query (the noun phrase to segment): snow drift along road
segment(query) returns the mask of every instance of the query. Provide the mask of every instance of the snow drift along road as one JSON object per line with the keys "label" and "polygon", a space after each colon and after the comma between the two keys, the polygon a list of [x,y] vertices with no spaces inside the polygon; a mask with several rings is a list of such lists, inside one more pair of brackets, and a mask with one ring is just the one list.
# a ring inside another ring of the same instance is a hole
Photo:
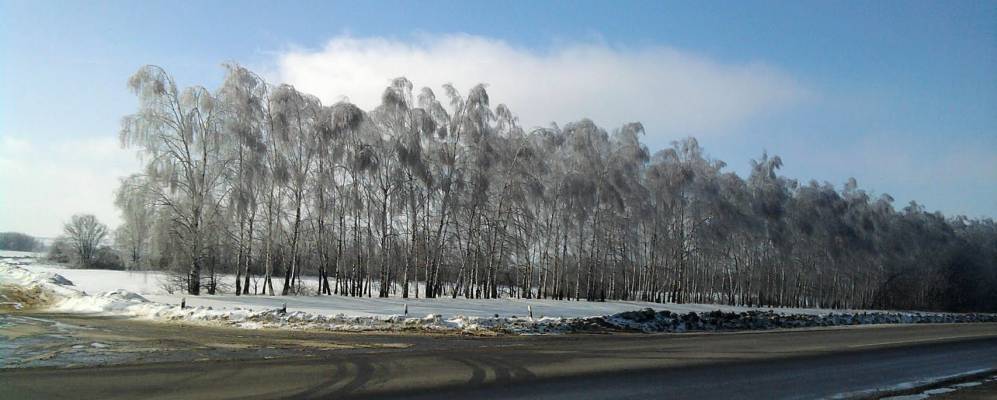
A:
{"label": "snow drift along road", "polygon": [[[523,334],[604,331],[664,332],[754,330],[764,329],[869,324],[985,322],[997,322],[997,314],[964,314],[893,312],[861,312],[831,313],[810,311],[799,313],[752,310],[693,312],[676,313],[672,311],[647,308],[604,316],[576,317],[556,317],[476,316],[429,314],[419,318],[396,315],[357,314],[289,311],[266,307],[259,311],[241,307],[237,301],[251,302],[275,299],[250,296],[221,302],[225,307],[198,306],[182,308],[178,305],[155,302],[123,288],[90,295],[74,285],[69,279],[50,271],[38,271],[0,261],[0,304],[17,309],[34,308],[50,311],[124,316],[157,321],[180,321],[231,326],[244,328],[317,329],[344,331],[393,331],[410,330],[440,332],[494,332]],[[453,299],[442,301],[450,310],[461,309],[453,303],[464,301],[461,306],[473,312],[478,300]],[[397,310],[397,299],[365,299]],[[586,303],[566,302],[575,307]]]}
{"label": "snow drift along road", "polygon": [[405,330],[448,331],[552,332],[561,330],[567,320],[560,318],[486,318],[457,316],[446,318],[432,314],[419,319],[400,316],[348,316],[342,314],[331,316],[301,312],[284,312],[272,309],[260,311],[239,308],[217,309],[210,307],[186,307],[152,302],[138,294],[122,289],[91,295],[75,287],[72,282],[58,274],[32,271],[22,267],[0,263],[0,293],[6,303],[16,309],[35,308],[48,311],[74,313],[89,313],[124,316],[150,320],[199,322],[249,328],[323,329],[347,331],[382,331]]}

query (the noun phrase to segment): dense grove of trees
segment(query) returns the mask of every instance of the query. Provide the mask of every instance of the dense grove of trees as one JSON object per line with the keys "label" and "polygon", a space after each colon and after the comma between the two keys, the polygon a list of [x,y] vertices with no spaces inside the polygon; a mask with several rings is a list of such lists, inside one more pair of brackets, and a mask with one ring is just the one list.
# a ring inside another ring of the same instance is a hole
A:
{"label": "dense grove of trees", "polygon": [[28,252],[37,251],[43,248],[43,244],[32,236],[18,232],[0,232],[0,250],[21,251]]}
{"label": "dense grove of trees", "polygon": [[217,292],[220,273],[236,275],[227,285],[238,294],[324,294],[354,296],[611,299],[774,306],[972,310],[997,310],[997,225],[990,219],[947,218],[913,203],[899,208],[888,195],[872,196],[851,180],[840,189],[826,183],[803,183],[779,175],[780,157],[761,154],[746,178],[724,170],[725,164],[706,155],[695,139],[685,138],[653,154],[641,141],[644,127],[635,122],[608,131],[587,120],[526,130],[505,105],[493,106],[483,85],[462,93],[449,84],[442,87],[442,97],[428,87],[417,91],[405,77],[389,82],[376,109],[365,111],[345,101],[329,105],[288,85],[272,85],[240,66],[227,66],[227,76],[220,89],[178,88],[171,76],[156,66],[146,66],[128,81],[140,101],[137,112],[122,119],[122,144],[144,150],[147,168],[123,181],[116,200],[125,217],[116,239],[128,266],[176,271],[191,294]]}

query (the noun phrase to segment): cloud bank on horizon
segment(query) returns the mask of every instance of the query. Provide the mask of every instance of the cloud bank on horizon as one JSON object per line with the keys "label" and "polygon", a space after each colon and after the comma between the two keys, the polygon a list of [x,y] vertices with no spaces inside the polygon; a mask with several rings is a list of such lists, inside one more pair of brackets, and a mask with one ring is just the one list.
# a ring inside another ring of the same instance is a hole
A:
{"label": "cloud bank on horizon", "polygon": [[293,49],[279,55],[275,79],[317,96],[326,104],[345,98],[367,110],[379,105],[381,93],[391,78],[405,76],[417,87],[428,87],[439,93],[442,84],[451,83],[464,92],[480,82],[486,84],[493,104],[507,104],[525,127],[545,126],[552,122],[561,124],[587,117],[609,130],[634,120],[644,122],[651,138],[718,135],[749,119],[786,108],[806,98],[807,90],[790,75],[762,62],[722,63],[693,53],[662,46],[618,49],[601,43],[565,43],[542,52],[516,47],[501,40],[465,34],[423,35],[407,41],[376,37],[361,38],[345,35],[334,37],[321,49]]}

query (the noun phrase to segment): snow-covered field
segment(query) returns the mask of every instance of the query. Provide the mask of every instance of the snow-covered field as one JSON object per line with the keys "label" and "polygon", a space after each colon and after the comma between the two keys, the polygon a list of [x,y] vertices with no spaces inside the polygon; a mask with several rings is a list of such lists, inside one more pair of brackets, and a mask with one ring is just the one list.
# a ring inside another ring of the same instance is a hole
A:
{"label": "snow-covered field", "polygon": [[[716,312],[741,313],[752,311],[770,311],[783,316],[806,316],[826,319],[832,311],[816,309],[761,309],[703,304],[666,304],[619,301],[593,302],[502,298],[493,300],[452,298],[423,299],[394,297],[380,298],[333,296],[253,296],[217,295],[190,296],[168,293],[162,284],[164,275],[156,272],[139,272],[73,269],[37,261],[32,253],[0,252],[0,285],[8,288],[0,302],[11,306],[26,299],[53,311],[121,315],[154,320],[179,320],[218,323],[243,327],[315,328],[345,330],[387,330],[414,329],[448,331],[491,330],[510,332],[555,332],[565,330],[590,317],[603,317],[602,322],[627,327],[633,324],[610,316],[631,311],[651,309],[679,314]],[[18,288],[17,294],[21,299],[11,299],[11,287]],[[180,301],[185,301],[187,308],[179,308]],[[646,318],[632,312],[633,318]]]}
{"label": "snow-covered field", "polygon": [[[186,305],[219,308],[251,308],[255,310],[276,309],[286,304],[288,311],[299,311],[328,316],[343,314],[351,316],[390,316],[403,314],[406,305],[410,315],[438,314],[444,317],[465,316],[469,317],[526,316],[530,306],[536,318],[543,316],[571,318],[608,315],[647,308],[666,310],[677,313],[721,311],[730,312],[740,312],[760,309],[754,308],[707,304],[668,304],[634,301],[617,301],[595,302],[505,298],[499,299],[453,299],[448,297],[432,299],[391,297],[387,298],[378,298],[335,296],[254,296],[216,295],[189,296],[181,294],[168,294],[162,284],[164,277],[160,272],[138,272],[77,269],[31,261],[21,264],[28,270],[61,275],[71,281],[75,287],[92,295],[121,289],[138,294],[154,302],[176,304],[186,298]],[[772,311],[789,314],[827,314],[829,310],[813,309],[779,308]],[[13,256],[31,257],[34,253],[0,252],[0,257]],[[274,285],[279,291],[282,279],[276,276]],[[226,283],[234,284],[234,277],[223,276]]]}

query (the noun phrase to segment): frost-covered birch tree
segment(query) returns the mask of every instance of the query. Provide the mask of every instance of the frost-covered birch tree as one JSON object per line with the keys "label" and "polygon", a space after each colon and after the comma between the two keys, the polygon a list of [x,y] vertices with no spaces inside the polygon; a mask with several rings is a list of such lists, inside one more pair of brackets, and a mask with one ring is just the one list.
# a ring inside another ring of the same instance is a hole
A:
{"label": "frost-covered birch tree", "polygon": [[189,294],[199,294],[201,287],[201,272],[205,256],[207,224],[218,211],[227,193],[222,185],[228,162],[223,156],[222,147],[224,138],[220,130],[220,109],[213,94],[203,87],[178,88],[172,77],[158,66],[144,66],[129,79],[128,84],[139,100],[139,111],[123,118],[120,136],[124,146],[140,148],[148,161],[144,173],[156,198],[157,205],[170,208],[172,219],[171,234],[182,243],[184,264],[188,265],[187,290]]}
{"label": "frost-covered birch tree", "polygon": [[782,159],[764,153],[750,164],[747,177],[728,171],[725,162],[710,157],[694,138],[675,138],[671,145],[652,151],[642,142],[646,127],[635,122],[609,130],[586,118],[542,127],[521,127],[512,107],[493,105],[484,84],[464,92],[445,84],[438,99],[432,88],[418,90],[405,77],[386,81],[380,104],[368,112],[344,100],[329,107],[290,86],[272,84],[242,67],[228,65],[226,78],[216,93],[200,87],[180,89],[164,70],[153,66],[141,68],[128,82],[139,99],[137,112],[122,120],[122,143],[143,150],[146,168],[123,182],[115,200],[125,218],[116,242],[130,265],[179,271],[188,293],[232,289],[213,277],[231,272],[237,294],[281,294],[494,298],[499,297],[717,303],[754,306],[976,310],[997,309],[997,261],[997,226],[992,219],[949,218],[914,203],[900,207],[887,194],[876,195],[850,180],[840,186],[814,181],[804,183],[781,175]]}

